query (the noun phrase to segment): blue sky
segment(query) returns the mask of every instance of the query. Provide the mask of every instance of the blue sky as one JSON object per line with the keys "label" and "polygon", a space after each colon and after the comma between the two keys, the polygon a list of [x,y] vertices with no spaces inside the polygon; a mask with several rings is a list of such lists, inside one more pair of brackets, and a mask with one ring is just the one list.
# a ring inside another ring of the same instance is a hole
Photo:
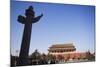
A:
{"label": "blue sky", "polygon": [[33,24],[32,31],[30,47],[30,51],[29,54],[30,54],[36,49],[38,49],[42,54],[42,52],[47,53],[48,51],[47,52],[48,47],[49,47],[53,44],[73,43],[78,51],[82,51],[82,52],[90,50],[92,52],[96,51],[95,50],[95,7],[93,6],[74,5],[68,4],[60,4],[48,3],[30,2],[26,2],[12,1],[11,4],[11,54],[13,54],[14,55],[16,50],[20,50],[21,43],[22,39],[23,29],[24,29],[24,25],[18,22],[17,19],[18,15],[20,15],[20,14],[24,16],[25,10],[26,9],[31,5],[33,6],[36,13],[34,14],[37,16],[43,13],[43,16],[39,22],[35,24]]}

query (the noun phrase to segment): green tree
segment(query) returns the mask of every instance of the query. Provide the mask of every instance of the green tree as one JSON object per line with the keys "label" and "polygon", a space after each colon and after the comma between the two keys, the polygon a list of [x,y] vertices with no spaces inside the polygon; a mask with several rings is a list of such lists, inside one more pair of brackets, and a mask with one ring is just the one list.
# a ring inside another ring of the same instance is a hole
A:
{"label": "green tree", "polygon": [[90,53],[90,51],[86,52],[86,58],[91,61],[94,61],[95,60],[95,56],[94,55]]}
{"label": "green tree", "polygon": [[39,51],[36,49],[31,55],[30,57],[32,61],[32,64],[38,64],[41,59],[41,55]]}

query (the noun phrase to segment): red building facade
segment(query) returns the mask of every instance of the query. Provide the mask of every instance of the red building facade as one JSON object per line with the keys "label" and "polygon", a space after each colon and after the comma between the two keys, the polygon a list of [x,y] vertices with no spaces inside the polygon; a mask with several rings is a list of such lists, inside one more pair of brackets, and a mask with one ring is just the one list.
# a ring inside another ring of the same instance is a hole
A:
{"label": "red building facade", "polygon": [[76,60],[83,59],[87,59],[87,53],[85,52],[77,52],[75,46],[74,47],[73,43],[69,43],[67,44],[59,44],[51,45],[53,46],[49,47],[48,52],[49,50],[49,54],[53,55],[57,58],[55,59],[62,59],[66,61],[71,60]]}

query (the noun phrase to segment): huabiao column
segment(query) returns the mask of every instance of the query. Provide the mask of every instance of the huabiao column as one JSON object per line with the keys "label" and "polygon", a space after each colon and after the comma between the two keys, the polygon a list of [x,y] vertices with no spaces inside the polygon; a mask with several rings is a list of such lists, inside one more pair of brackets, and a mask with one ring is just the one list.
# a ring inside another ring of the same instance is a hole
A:
{"label": "huabiao column", "polygon": [[25,16],[23,16],[19,15],[17,20],[19,21],[17,22],[24,24],[25,25],[24,28],[22,41],[20,51],[18,63],[19,66],[28,65],[28,58],[30,43],[31,36],[32,28],[32,24],[38,22],[41,18],[43,15],[42,13],[40,16],[35,17],[35,13],[33,7],[31,6],[30,5],[28,9],[26,9],[25,14]]}

